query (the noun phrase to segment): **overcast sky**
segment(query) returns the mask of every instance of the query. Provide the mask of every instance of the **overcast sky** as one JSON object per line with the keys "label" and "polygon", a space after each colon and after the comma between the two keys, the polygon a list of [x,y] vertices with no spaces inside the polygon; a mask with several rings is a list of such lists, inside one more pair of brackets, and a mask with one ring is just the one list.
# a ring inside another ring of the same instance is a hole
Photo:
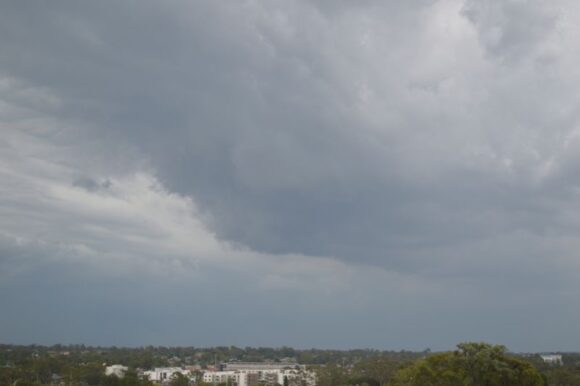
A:
{"label": "overcast sky", "polygon": [[519,351],[580,350],[580,28],[580,3],[576,0],[398,0],[382,1],[302,0],[166,0],[33,1],[5,0],[0,5],[0,343],[78,343],[108,345],[234,345],[338,348],[447,349],[464,340],[486,340]]}

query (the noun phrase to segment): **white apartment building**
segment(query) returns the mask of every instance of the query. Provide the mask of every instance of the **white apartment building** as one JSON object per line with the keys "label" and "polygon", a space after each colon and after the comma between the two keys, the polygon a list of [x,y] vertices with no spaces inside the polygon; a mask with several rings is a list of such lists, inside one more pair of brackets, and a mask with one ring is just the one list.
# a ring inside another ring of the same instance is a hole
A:
{"label": "white apartment building", "polygon": [[224,363],[222,366],[224,370],[281,370],[290,368],[294,368],[305,369],[306,367],[305,365],[301,365],[294,362],[232,362],[228,363]]}
{"label": "white apartment building", "polygon": [[128,367],[121,365],[110,365],[112,366],[107,366],[105,369],[105,376],[109,376],[113,375],[119,378],[123,378],[128,369]]}
{"label": "white apartment building", "polygon": [[290,385],[299,386],[303,385],[310,386],[316,386],[316,372],[308,370],[304,367],[302,368],[287,369],[281,370],[278,374],[278,382],[280,385],[284,385],[284,378],[288,379]]}
{"label": "white apartment building", "polygon": [[562,365],[563,364],[562,355],[558,355],[550,354],[548,355],[540,355],[542,359],[545,363],[558,365]]}
{"label": "white apartment building", "polygon": [[272,363],[229,363],[223,365],[225,370],[221,371],[206,371],[203,375],[203,381],[206,383],[224,383],[239,386],[253,386],[257,384],[270,385],[272,386],[276,384],[283,385],[285,377],[288,380],[290,385],[302,386],[300,385],[312,386],[316,386],[316,378],[314,372],[306,370],[304,365]]}
{"label": "white apartment building", "polygon": [[181,368],[177,367],[165,367],[161,368],[155,368],[151,370],[146,371],[142,374],[152,382],[163,382],[171,379],[175,375],[173,374],[179,373],[189,378],[191,374],[189,370],[185,370]]}
{"label": "white apartment building", "polygon": [[204,383],[214,383],[218,384],[219,383],[233,384],[240,385],[240,379],[241,373],[234,371],[205,371],[202,378]]}

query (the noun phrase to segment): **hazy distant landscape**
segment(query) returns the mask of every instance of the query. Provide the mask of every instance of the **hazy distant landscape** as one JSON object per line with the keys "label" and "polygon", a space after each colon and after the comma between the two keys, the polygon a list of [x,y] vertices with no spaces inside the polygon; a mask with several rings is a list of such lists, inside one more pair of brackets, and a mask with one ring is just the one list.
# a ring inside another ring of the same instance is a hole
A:
{"label": "hazy distant landscape", "polygon": [[[206,348],[184,347],[93,347],[82,345],[27,346],[11,345],[0,345],[0,384],[39,385],[144,385],[161,384],[175,386],[179,385],[262,386],[346,386],[365,385],[369,386],[436,385],[463,385],[475,381],[485,385],[580,385],[580,353],[507,353],[502,347],[483,344],[460,344],[454,353],[437,353],[426,350],[421,352],[405,351],[383,351],[367,349],[337,350],[279,348],[223,347]],[[240,379],[239,375],[254,371],[256,375],[252,383]],[[288,374],[278,378],[266,377],[266,372]],[[465,364],[452,362],[470,352],[476,356],[465,355]],[[524,373],[517,373],[518,366],[527,366]],[[167,379],[155,378],[164,372],[168,373]],[[537,380],[529,376],[530,372],[538,372]],[[511,372],[515,373],[514,378],[505,377]],[[518,378],[527,373],[528,379]],[[414,375],[410,377],[407,373],[412,371]]]}

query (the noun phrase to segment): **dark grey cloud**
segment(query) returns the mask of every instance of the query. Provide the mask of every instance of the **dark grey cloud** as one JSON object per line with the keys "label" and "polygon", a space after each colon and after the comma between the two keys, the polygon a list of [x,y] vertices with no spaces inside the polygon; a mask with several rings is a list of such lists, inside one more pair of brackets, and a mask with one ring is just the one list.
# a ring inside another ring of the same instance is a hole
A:
{"label": "dark grey cloud", "polygon": [[559,19],[563,16],[564,8],[559,4],[536,1],[493,1],[489,2],[467,1],[463,9],[464,13],[475,26],[478,31],[481,44],[491,55],[504,59],[517,60],[537,52],[541,47],[545,40],[557,26]]}
{"label": "dark grey cloud", "polygon": [[[497,1],[231,2],[175,1],[102,1],[85,5],[69,0],[34,5],[13,1],[0,5],[0,125],[6,134],[0,142],[1,209],[0,236],[5,277],[16,278],[40,264],[118,267],[110,272],[79,269],[86,275],[119,282],[133,270],[181,272],[197,284],[227,276],[233,289],[239,281],[254,283],[246,289],[261,303],[253,311],[266,312],[278,301],[292,307],[292,291],[317,293],[312,302],[337,304],[327,317],[316,313],[317,303],[299,308],[299,317],[315,321],[298,325],[313,331],[338,318],[340,306],[357,314],[379,315],[374,323],[346,319],[319,344],[333,345],[332,339],[351,328],[369,332],[336,345],[368,345],[389,326],[401,338],[378,340],[384,344],[446,346],[461,338],[488,338],[531,348],[575,344],[554,331],[547,339],[526,343],[527,334],[536,335],[548,321],[540,320],[518,332],[516,326],[535,310],[564,310],[580,290],[577,284],[579,222],[573,217],[578,207],[578,57],[573,26],[580,12],[574,1]],[[497,315],[486,322],[473,320],[470,328],[451,321],[467,313],[482,317],[478,312]],[[199,299],[186,304],[193,309],[210,307],[218,318],[220,310]],[[177,289],[170,282],[160,279],[159,298]],[[364,285],[369,271],[377,270],[377,285]],[[428,321],[444,329],[430,339]],[[104,307],[114,295],[107,293],[95,300]],[[409,319],[421,320],[414,329],[406,329]],[[270,334],[267,342],[289,344]],[[77,336],[99,336],[86,328]],[[226,292],[215,295],[216,303],[227,297]],[[193,311],[180,315],[186,320],[195,317]],[[247,336],[257,339],[259,332],[247,330]],[[399,317],[389,323],[390,309]],[[126,341],[135,343],[145,331]],[[19,314],[18,306],[3,298]],[[35,253],[40,244],[47,253]],[[138,301],[135,310],[148,307]]]}
{"label": "dark grey cloud", "polygon": [[97,181],[89,177],[79,177],[73,181],[73,186],[81,187],[89,191],[95,192],[96,191],[105,191],[110,188],[112,184],[110,180],[106,179],[102,181]]}

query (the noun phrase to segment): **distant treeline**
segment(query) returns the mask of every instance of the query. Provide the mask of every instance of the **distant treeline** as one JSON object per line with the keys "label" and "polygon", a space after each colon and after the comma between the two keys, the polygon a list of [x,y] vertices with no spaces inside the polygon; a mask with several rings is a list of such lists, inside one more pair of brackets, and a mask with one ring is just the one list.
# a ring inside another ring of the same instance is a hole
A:
{"label": "distant treeline", "polygon": [[[28,346],[0,344],[0,385],[113,385],[117,386],[152,385],[137,376],[138,371],[167,366],[191,366],[199,371],[218,363],[237,361],[253,362],[288,361],[308,365],[317,372],[318,386],[442,386],[465,385],[508,386],[512,385],[545,386],[580,386],[580,353],[562,353],[563,365],[551,365],[544,363],[538,354],[508,354],[503,346],[495,346],[482,343],[467,343],[458,345],[458,349],[452,352],[434,353],[427,349],[421,352],[403,351],[384,351],[369,349],[344,350],[300,349],[289,348],[215,347],[211,348],[150,346],[134,348],[114,347],[97,347],[81,345]],[[124,380],[104,376],[104,364],[123,364],[131,369]]]}
{"label": "distant treeline", "polygon": [[293,360],[297,363],[315,365],[338,364],[345,366],[352,365],[366,359],[376,357],[387,357],[402,361],[415,359],[431,351],[418,352],[408,351],[383,351],[371,349],[336,350],[312,349],[301,350],[288,347],[272,348],[261,347],[257,348],[249,347],[240,348],[235,346],[206,348],[150,346],[132,348],[122,347],[103,347],[80,345],[55,345],[51,346],[31,345],[16,345],[0,344],[0,364],[27,360],[33,356],[42,357],[58,357],[71,364],[77,364],[89,361],[98,361],[110,363],[120,363],[137,368],[147,368],[177,364],[190,365],[194,364],[203,366],[232,361],[256,362]]}

